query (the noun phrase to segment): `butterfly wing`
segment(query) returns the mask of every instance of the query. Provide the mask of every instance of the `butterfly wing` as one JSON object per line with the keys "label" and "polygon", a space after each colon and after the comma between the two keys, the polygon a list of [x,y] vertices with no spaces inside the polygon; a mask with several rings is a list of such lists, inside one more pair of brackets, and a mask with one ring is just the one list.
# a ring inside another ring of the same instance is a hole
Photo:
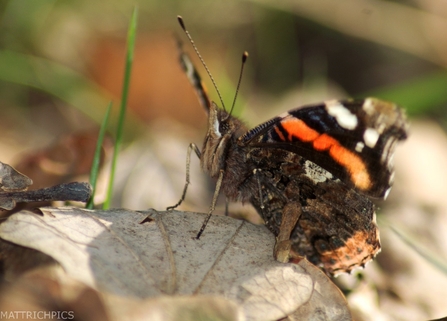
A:
{"label": "butterfly wing", "polygon": [[[374,206],[370,199],[364,195],[349,187],[331,174],[315,164],[294,153],[288,151],[275,149],[253,148],[250,152],[250,159],[258,169],[255,180],[259,182],[259,193],[253,193],[250,201],[264,220],[267,227],[277,236],[284,233],[283,229],[290,231],[291,250],[300,256],[305,257],[314,264],[323,268],[327,273],[332,275],[350,271],[356,267],[363,266],[375,256],[380,250],[379,232],[375,222]],[[295,210],[300,214],[296,224],[284,226],[285,217],[289,214],[284,210],[294,203]]]}
{"label": "butterfly wing", "polygon": [[188,55],[183,49],[182,42],[177,38],[177,43],[179,54],[179,60],[182,67],[189,81],[195,90],[200,103],[208,114],[211,106],[211,101],[209,97],[208,92],[205,85],[202,80],[195,66]]}
{"label": "butterfly wing", "polygon": [[394,153],[396,142],[406,138],[407,124],[402,110],[394,104],[371,98],[361,100],[329,101],[323,104],[308,106],[292,110],[260,125],[240,137],[240,143],[255,148],[259,147],[280,149],[295,153],[318,165],[338,178],[349,186],[371,197],[386,197],[392,184],[393,174],[392,157]]}

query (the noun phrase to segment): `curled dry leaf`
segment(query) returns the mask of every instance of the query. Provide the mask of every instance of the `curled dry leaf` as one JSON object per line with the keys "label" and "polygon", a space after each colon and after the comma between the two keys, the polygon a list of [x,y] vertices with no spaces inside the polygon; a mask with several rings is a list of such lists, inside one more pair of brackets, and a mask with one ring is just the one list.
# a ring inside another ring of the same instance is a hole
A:
{"label": "curled dry leaf", "polygon": [[11,166],[7,164],[0,162],[0,188],[5,191],[14,191],[12,190],[18,191],[27,189],[31,185],[33,184],[33,181],[25,175],[19,172]]}
{"label": "curled dry leaf", "polygon": [[28,191],[0,192],[0,208],[10,210],[14,208],[17,202],[40,202],[63,201],[76,201],[87,202],[92,193],[92,188],[89,183],[81,182],[70,182],[72,183],[61,184],[36,190]]}
{"label": "curled dry leaf", "polygon": [[[0,162],[0,188],[2,191],[0,195],[4,195],[5,192],[9,193],[13,193],[17,191],[22,191],[26,190],[29,186],[33,184],[33,181],[25,175],[21,173],[16,170],[11,166],[7,164]],[[13,209],[16,203],[15,200],[10,197],[3,197],[0,201],[0,208],[8,210]]]}
{"label": "curled dry leaf", "polygon": [[25,175],[19,172],[10,165],[0,162],[0,209],[8,210],[12,210],[18,202],[39,202],[62,201],[76,201],[87,202],[91,195],[92,191],[91,184],[79,182],[73,182],[64,184],[60,184],[53,186],[30,191],[27,191],[28,187],[33,184],[33,181]]}
{"label": "curled dry leaf", "polygon": [[299,264],[282,264],[275,261],[272,256],[275,239],[266,228],[226,217],[213,216],[200,240],[194,238],[203,220],[203,214],[176,212],[137,212],[120,209],[109,211],[92,211],[75,208],[42,208],[43,216],[21,211],[13,215],[0,225],[0,237],[5,240],[43,252],[58,261],[70,276],[101,292],[116,296],[140,298],[159,297],[167,295],[219,295],[236,303],[247,320],[275,320],[288,317],[289,320],[310,319],[318,316],[319,320],[351,320],[345,300],[336,287],[321,271],[303,259]]}

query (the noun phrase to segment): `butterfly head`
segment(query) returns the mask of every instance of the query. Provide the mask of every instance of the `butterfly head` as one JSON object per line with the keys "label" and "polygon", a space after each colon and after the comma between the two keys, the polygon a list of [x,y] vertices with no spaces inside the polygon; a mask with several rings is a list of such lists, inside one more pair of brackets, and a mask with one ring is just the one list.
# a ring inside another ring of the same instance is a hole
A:
{"label": "butterfly head", "polygon": [[208,129],[204,142],[202,150],[201,163],[203,169],[213,177],[217,177],[219,175],[219,171],[224,168],[225,156],[230,145],[236,143],[237,138],[243,134],[247,129],[243,123],[238,119],[219,107],[213,102],[212,102],[209,110]]}

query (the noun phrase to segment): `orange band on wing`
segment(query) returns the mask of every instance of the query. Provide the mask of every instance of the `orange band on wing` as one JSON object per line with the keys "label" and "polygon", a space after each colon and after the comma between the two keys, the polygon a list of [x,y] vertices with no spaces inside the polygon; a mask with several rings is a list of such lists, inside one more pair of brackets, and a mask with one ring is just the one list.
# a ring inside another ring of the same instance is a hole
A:
{"label": "orange band on wing", "polygon": [[[344,167],[350,175],[352,181],[356,187],[362,190],[366,190],[370,188],[372,183],[365,164],[360,157],[353,152],[343,146],[334,138],[326,134],[321,134],[309,127],[301,120],[294,118],[282,120],[281,124],[288,134],[288,140],[292,142],[292,136],[304,142],[312,142],[313,148],[318,151],[328,151],[333,160]],[[276,130],[281,139],[285,140],[283,134],[278,130]]]}
{"label": "orange band on wing", "polygon": [[279,137],[282,141],[286,141],[286,139],[279,128],[280,127],[274,127],[275,131]]}
{"label": "orange band on wing", "polygon": [[310,142],[315,140],[320,134],[316,131],[306,125],[303,121],[296,118],[289,118],[291,119],[286,119],[281,122],[281,124],[285,130],[289,135],[288,139],[291,141],[293,136],[304,142]]}
{"label": "orange band on wing", "polygon": [[313,141],[313,145],[316,150],[321,151],[327,150],[332,146],[339,145],[339,142],[330,136],[326,134],[322,134],[319,136]]}
{"label": "orange band on wing", "polygon": [[338,163],[346,168],[350,174],[352,180],[356,186],[362,190],[366,190],[371,187],[371,183],[370,176],[364,163],[359,156],[355,154],[349,150],[338,144],[330,147],[329,153],[332,158]]}

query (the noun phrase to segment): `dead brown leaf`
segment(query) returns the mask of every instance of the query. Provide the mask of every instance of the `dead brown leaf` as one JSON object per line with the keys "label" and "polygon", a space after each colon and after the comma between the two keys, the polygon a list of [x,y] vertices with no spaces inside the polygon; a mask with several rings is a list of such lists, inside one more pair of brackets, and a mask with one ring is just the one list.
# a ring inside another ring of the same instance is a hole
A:
{"label": "dead brown leaf", "polygon": [[[275,261],[271,255],[275,241],[273,235],[264,227],[226,217],[214,216],[200,240],[194,238],[203,219],[203,214],[176,212],[157,212],[153,210],[144,213],[125,210],[92,211],[75,208],[42,208],[43,216],[21,211],[0,225],[0,237],[10,242],[35,249],[46,254],[59,262],[68,275],[105,295],[133,300],[156,299],[168,296],[187,296],[186,301],[199,295],[218,296],[230,301],[237,307],[232,315],[237,317],[240,313],[248,320],[308,319],[329,320],[351,320],[350,314],[343,296],[331,281],[318,269],[303,259],[299,264],[282,264]],[[182,302],[183,306],[191,308],[194,304]],[[160,303],[156,303],[157,310],[165,310]],[[113,307],[109,306],[108,311],[112,311]]]}
{"label": "dead brown leaf", "polygon": [[23,174],[18,171],[11,166],[7,164],[0,162],[0,188],[5,191],[19,191],[27,189],[33,182],[30,178]]}

